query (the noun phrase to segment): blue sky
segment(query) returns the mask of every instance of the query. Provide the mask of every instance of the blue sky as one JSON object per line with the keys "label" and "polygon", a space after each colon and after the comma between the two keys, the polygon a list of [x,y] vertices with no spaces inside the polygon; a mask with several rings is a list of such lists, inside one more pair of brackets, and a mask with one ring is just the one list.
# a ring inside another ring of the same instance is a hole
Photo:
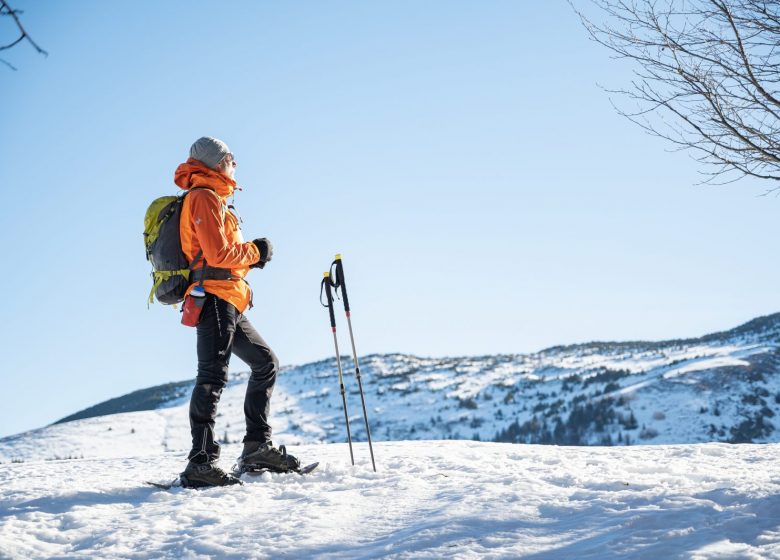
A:
{"label": "blue sky", "polygon": [[[276,245],[272,264],[250,275],[257,305],[248,315],[285,364],[299,364],[333,355],[326,311],[318,303],[319,280],[337,251],[345,255],[359,353],[404,352],[432,356],[527,352],[558,344],[596,340],[657,339],[700,335],[776,311],[778,267],[775,252],[777,197],[760,197],[768,185],[751,180],[724,187],[699,187],[698,164],[617,116],[602,88],[626,84],[631,69],[588,40],[567,2],[470,1],[318,2],[16,2],[28,31],[51,55],[45,59],[23,44],[4,55],[20,71],[0,70],[0,187],[5,205],[0,233],[6,269],[0,280],[5,298],[0,326],[5,404],[0,411],[0,436],[40,426],[104,399],[147,386],[195,376],[195,331],[179,325],[177,312],[157,304],[146,310],[150,268],[142,252],[142,219],[147,204],[157,196],[176,193],[172,173],[196,138],[209,134],[225,140],[238,159],[237,179],[244,189],[236,198],[247,239],[267,235]],[[4,20],[0,40],[13,36]],[[236,358],[232,370],[246,369]]]}

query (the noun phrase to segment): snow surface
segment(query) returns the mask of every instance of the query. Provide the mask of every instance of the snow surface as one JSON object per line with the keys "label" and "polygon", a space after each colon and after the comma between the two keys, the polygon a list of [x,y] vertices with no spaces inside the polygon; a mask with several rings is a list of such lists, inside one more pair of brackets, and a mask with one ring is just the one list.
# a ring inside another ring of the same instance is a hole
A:
{"label": "snow surface", "polygon": [[[780,445],[731,445],[718,443],[672,446],[600,447],[562,447],[453,441],[377,442],[378,473],[372,473],[366,444],[356,445],[357,466],[351,467],[346,444],[307,444],[294,448],[303,461],[322,460],[320,468],[309,476],[267,474],[247,480],[243,487],[161,491],[142,483],[169,478],[184,466],[180,452],[168,452],[120,458],[70,459],[0,465],[0,558],[367,558],[615,558],[692,559],[780,558]],[[225,464],[240,451],[237,443],[224,447]]]}

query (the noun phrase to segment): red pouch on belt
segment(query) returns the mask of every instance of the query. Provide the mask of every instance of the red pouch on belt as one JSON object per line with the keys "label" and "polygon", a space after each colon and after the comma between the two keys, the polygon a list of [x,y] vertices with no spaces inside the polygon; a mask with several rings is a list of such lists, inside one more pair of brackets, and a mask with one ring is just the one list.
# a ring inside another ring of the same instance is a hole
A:
{"label": "red pouch on belt", "polygon": [[198,325],[200,317],[206,298],[206,294],[202,287],[196,285],[185,299],[182,311],[182,318],[181,323],[186,326],[194,327]]}

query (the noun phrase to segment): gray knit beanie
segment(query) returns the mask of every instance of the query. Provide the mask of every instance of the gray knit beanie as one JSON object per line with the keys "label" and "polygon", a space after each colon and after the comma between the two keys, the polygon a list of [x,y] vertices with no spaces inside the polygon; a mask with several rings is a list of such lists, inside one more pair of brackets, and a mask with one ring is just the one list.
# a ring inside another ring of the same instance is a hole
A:
{"label": "gray knit beanie", "polygon": [[191,147],[190,152],[190,157],[201,162],[212,169],[216,169],[217,166],[230,151],[227,145],[222,141],[218,139],[210,137],[202,137],[195,142]]}

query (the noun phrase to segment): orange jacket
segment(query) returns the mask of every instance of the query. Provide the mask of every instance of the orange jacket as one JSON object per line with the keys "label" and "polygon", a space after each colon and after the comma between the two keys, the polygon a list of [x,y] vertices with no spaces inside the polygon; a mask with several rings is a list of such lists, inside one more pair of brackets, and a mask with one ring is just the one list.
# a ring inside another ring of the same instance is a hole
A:
{"label": "orange jacket", "polygon": [[[204,280],[204,290],[235,305],[240,314],[244,312],[251,300],[251,290],[244,279],[251,265],[260,261],[260,254],[254,243],[244,242],[237,218],[227,207],[227,198],[231,196],[236,185],[235,181],[209,168],[197,160],[190,158],[176,169],[174,181],[180,188],[187,190],[197,187],[207,187],[192,192],[186,196],[181,213],[180,233],[183,252],[191,263],[201,249],[208,266],[228,269],[236,279],[226,280]],[[203,267],[201,259],[195,269]]]}

